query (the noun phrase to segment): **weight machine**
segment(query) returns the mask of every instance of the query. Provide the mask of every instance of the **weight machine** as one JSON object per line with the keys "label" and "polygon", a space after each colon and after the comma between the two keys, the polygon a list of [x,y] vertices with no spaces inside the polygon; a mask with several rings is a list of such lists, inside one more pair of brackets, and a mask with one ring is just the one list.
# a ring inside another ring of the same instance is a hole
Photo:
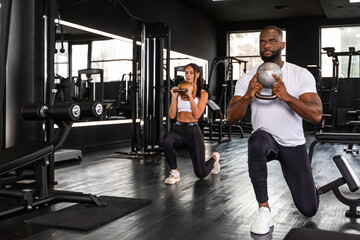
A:
{"label": "weight machine", "polygon": [[[349,52],[335,52],[335,48],[331,47],[323,48],[327,53],[327,56],[332,57],[333,65],[333,77],[330,92],[330,101],[329,99],[330,109],[331,113],[329,115],[331,118],[331,128],[333,132],[320,132],[315,135],[315,140],[311,144],[309,150],[309,157],[311,161],[315,146],[319,143],[339,143],[348,144],[348,148],[344,148],[345,153],[357,153],[360,151],[356,148],[352,148],[354,144],[360,144],[360,133],[355,132],[349,133],[342,133],[334,132],[335,128],[336,122],[337,106],[337,102],[339,91],[338,92],[340,82],[339,79],[339,61],[338,56],[349,56],[349,64],[347,72],[347,78],[350,79],[351,68],[352,56],[356,55],[360,55],[360,51],[355,51],[355,49],[351,47],[349,48]],[[355,130],[360,123],[359,121],[350,121],[349,125],[353,126]],[[323,126],[325,119],[324,121],[325,116],[323,116]]]}
{"label": "weight machine", "polygon": [[337,104],[339,92],[340,79],[339,76],[339,61],[338,57],[341,56],[349,56],[349,60],[347,74],[347,79],[350,79],[351,69],[352,57],[356,55],[360,55],[360,51],[355,51],[355,47],[349,47],[349,51],[347,52],[335,52],[335,48],[333,47],[327,47],[322,49],[326,51],[328,57],[332,57],[332,67],[333,77],[331,83],[329,102],[329,108],[330,114],[324,117],[330,117],[331,119],[331,131],[335,131],[336,122],[337,116]]}
{"label": "weight machine", "polygon": [[[209,118],[209,139],[212,140],[213,138],[213,131],[214,127],[218,129],[218,143],[224,142],[231,141],[232,127],[236,127],[239,129],[241,137],[244,136],[242,127],[239,125],[235,125],[231,126],[226,122],[227,117],[226,115],[227,105],[233,96],[234,89],[233,78],[233,64],[237,63],[240,65],[244,64],[243,71],[246,72],[246,65],[247,61],[243,61],[235,57],[224,56],[226,57],[217,57],[213,59],[209,75],[209,86],[216,68],[219,64],[223,65],[224,69],[224,78],[221,84],[221,91],[218,103],[214,101],[215,96],[211,96],[208,101],[208,105],[210,110]],[[227,134],[227,138],[223,139],[223,127]]]}
{"label": "weight machine", "polygon": [[[170,121],[167,115],[167,109],[169,109],[170,91],[170,78],[169,74],[170,66],[170,31],[168,25],[164,23],[147,23],[143,22],[138,24],[133,40],[133,73],[140,72],[140,76],[137,74],[133,76],[133,80],[131,84],[132,90],[131,100],[132,118],[132,152],[143,154],[153,154],[160,151],[162,146],[162,142],[164,135],[170,131]],[[166,50],[166,58],[165,62],[166,75],[165,80],[163,71],[164,67],[164,50]],[[141,42],[141,46],[136,45],[139,40]],[[137,127],[137,118],[140,121]],[[164,125],[164,117],[166,119]]]}
{"label": "weight machine", "polygon": [[129,98],[130,100],[129,87],[131,80],[132,82],[133,75],[131,72],[128,74],[123,74],[119,84],[119,89],[117,97],[117,105],[116,103],[117,116],[121,116],[125,118],[130,118],[131,116],[130,111],[131,113]]}

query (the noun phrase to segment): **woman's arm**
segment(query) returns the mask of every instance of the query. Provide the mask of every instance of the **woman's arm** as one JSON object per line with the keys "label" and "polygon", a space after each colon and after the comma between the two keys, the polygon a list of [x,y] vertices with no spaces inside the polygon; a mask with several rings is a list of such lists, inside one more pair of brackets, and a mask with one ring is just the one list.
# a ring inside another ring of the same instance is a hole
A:
{"label": "woman's arm", "polygon": [[189,95],[189,99],[191,107],[193,117],[196,119],[199,119],[203,113],[205,109],[205,107],[207,103],[208,98],[208,94],[206,91],[202,91],[201,94],[200,98],[199,96],[199,101],[197,105],[196,104],[192,95]]}
{"label": "woman's arm", "polygon": [[171,119],[175,119],[177,115],[177,107],[178,97],[179,93],[177,93],[173,92],[173,89],[178,89],[178,86],[177,88],[176,86],[171,89],[171,102],[169,110],[169,116]]}

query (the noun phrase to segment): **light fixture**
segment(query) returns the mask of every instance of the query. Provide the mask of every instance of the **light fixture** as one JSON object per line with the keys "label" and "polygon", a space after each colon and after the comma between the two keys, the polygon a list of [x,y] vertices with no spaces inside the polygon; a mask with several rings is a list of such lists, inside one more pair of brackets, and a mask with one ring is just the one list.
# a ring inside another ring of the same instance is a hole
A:
{"label": "light fixture", "polygon": [[62,20],[55,19],[55,23],[58,23],[62,25],[67,26],[85,31],[108,37],[120,40],[131,43],[132,41],[133,40],[129,39],[113,34],[87,27],[77,24],[69,22]]}
{"label": "light fixture", "polygon": [[360,1],[360,0],[349,0],[350,3],[359,3]]}

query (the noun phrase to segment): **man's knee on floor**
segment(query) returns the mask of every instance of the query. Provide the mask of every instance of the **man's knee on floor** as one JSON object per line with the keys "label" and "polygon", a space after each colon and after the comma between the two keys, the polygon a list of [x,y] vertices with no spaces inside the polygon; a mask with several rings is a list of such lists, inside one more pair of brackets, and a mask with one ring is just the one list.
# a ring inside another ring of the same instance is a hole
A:
{"label": "man's knee on floor", "polygon": [[305,216],[307,217],[311,217],[315,215],[316,214],[318,210],[318,206],[316,205],[309,205],[305,206],[302,206],[298,207],[299,211]]}

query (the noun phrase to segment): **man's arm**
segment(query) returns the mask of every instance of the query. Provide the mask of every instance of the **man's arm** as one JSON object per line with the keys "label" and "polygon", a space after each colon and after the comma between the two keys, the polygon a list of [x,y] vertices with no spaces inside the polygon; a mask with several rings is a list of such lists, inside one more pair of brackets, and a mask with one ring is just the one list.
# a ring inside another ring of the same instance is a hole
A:
{"label": "man's arm", "polygon": [[317,93],[304,93],[297,99],[291,96],[286,102],[299,116],[308,121],[314,123],[318,123],[321,121],[322,117],[322,103]]}
{"label": "man's arm", "polygon": [[258,73],[254,75],[254,77],[250,80],[247,92],[244,96],[234,96],[231,100],[227,109],[227,121],[230,125],[235,123],[241,120],[244,116],[248,106],[254,96],[256,92],[260,93],[262,88],[262,85],[256,81],[257,78],[260,73],[259,71]]}
{"label": "man's arm", "polygon": [[299,116],[308,121],[313,123],[317,123],[321,121],[322,117],[322,103],[320,98],[317,93],[305,93],[300,95],[299,99],[292,96],[288,93],[284,84],[282,80],[275,75],[272,75],[278,80],[277,84],[274,84],[272,90],[273,94],[276,94],[279,99],[287,103]]}
{"label": "man's arm", "polygon": [[231,100],[227,109],[227,122],[231,125],[241,120],[244,116],[248,106],[251,100],[252,99],[240,96],[233,96]]}

